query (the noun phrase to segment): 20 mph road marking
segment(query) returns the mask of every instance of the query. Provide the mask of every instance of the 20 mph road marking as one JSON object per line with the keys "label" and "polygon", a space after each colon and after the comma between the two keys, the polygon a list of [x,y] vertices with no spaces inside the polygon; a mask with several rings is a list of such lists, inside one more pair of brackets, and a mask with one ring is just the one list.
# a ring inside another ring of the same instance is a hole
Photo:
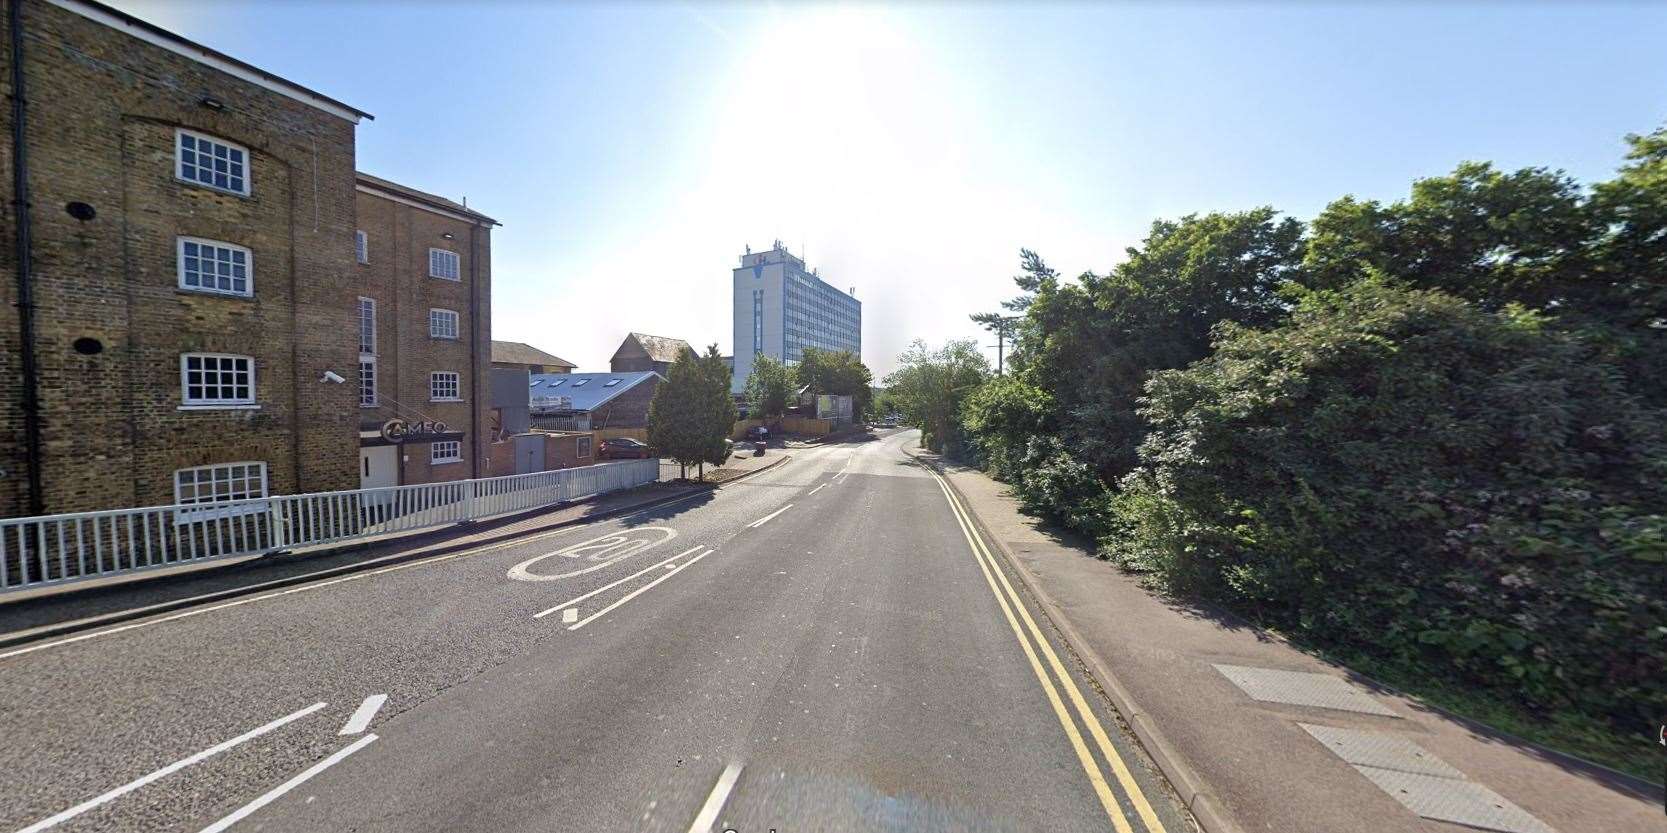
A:
{"label": "20 mph road marking", "polygon": [[710,833],[721,811],[743,768],[740,763],[731,763],[723,771],[689,829],[689,833]]}
{"label": "20 mph road marking", "polygon": [[747,528],[756,528],[761,526],[790,509],[794,504],[790,503],[772,513],[749,524]]}
{"label": "20 mph road marking", "polygon": [[368,734],[247,804],[225,817],[203,829],[200,833],[219,833],[308,780],[379,738],[374,734]]}
{"label": "20 mph road marking", "polygon": [[374,717],[387,700],[387,694],[377,694],[366,698],[351,716],[349,720],[337,734],[341,736],[359,734],[367,728]]}
{"label": "20 mph road marking", "polygon": [[326,707],[327,703],[319,702],[269,723],[175,762],[144,776],[22,829],[17,833],[37,833],[140,788],[180,770],[314,713]]}

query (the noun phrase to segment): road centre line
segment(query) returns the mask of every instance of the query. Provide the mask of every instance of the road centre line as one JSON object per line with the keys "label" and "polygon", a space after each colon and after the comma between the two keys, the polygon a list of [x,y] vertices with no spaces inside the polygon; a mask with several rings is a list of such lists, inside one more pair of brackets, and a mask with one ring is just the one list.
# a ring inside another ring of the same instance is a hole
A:
{"label": "road centre line", "polygon": [[[1017,633],[1018,627],[1006,602],[1009,598],[1060,681],[1078,714],[1109,764],[1146,828],[1153,833],[1164,833],[1165,828],[1102,726],[1049,642],[1020,599],[974,525],[969,512],[940,475],[932,471],[945,495],[985,574]],[[991,577],[992,571],[1007,593],[1004,598]],[[1114,823],[1122,820],[1119,812],[1114,818]],[[1096,767],[1093,776],[1100,776]],[[1034,669],[1040,673],[1039,663]]]}
{"label": "road centre line", "polygon": [[750,528],[756,528],[761,526],[790,509],[794,504],[789,503],[772,513],[747,525]]}
{"label": "road centre line", "polygon": [[809,495],[813,495],[830,484],[824,483],[809,491]]}
{"label": "road centre line", "polygon": [[697,545],[687,550],[641,570],[553,607],[544,610],[534,615],[535,619],[541,618],[576,604],[630,580],[636,578],[656,569],[668,566],[672,562],[703,548],[703,545]]}
{"label": "road centre line", "polygon": [[637,589],[588,617],[568,627],[569,631],[575,631],[615,609],[664,581],[674,576],[678,572],[696,563],[703,558],[713,553],[713,548],[706,551],[683,563],[678,565],[660,577]]}
{"label": "road centre line", "polygon": [[351,716],[349,720],[338,733],[339,736],[359,734],[365,730],[389,697],[385,694],[375,694],[367,697],[360,705]]}
{"label": "road centre line", "polygon": [[362,748],[377,740],[378,736],[374,734],[368,734],[257,798],[230,814],[203,829],[200,833],[220,833],[239,821],[263,807]]}
{"label": "road centre line", "polygon": [[20,830],[18,833],[38,833],[187,767],[314,713],[326,707],[326,702],[319,702],[170,764],[137,779],[58,813]]}
{"label": "road centre line", "polygon": [[689,833],[710,833],[717,820],[720,813],[743,768],[742,764],[730,763],[723,771],[689,829]]}
{"label": "road centre line", "polygon": [[[590,527],[591,523],[581,523],[486,546],[409,562],[298,586],[275,592],[188,610],[161,617],[89,632],[57,640],[29,645],[0,653],[1,660],[38,651],[188,618],[199,615],[379,575],[418,566],[423,566],[523,545],[536,540],[575,532]],[[662,509],[666,506],[710,495],[703,490],[691,494],[605,520],[615,520]]]}

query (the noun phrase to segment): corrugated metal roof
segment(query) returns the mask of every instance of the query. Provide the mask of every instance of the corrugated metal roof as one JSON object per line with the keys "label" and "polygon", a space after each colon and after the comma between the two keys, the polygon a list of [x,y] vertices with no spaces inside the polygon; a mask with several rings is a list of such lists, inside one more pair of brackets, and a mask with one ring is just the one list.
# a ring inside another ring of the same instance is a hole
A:
{"label": "corrugated metal roof", "polygon": [[562,410],[592,411],[651,377],[663,381],[663,377],[652,371],[608,373],[532,374],[529,383],[529,402],[534,413],[539,412],[542,398],[545,409],[551,409],[553,400],[566,396],[571,402],[571,406],[563,406]]}

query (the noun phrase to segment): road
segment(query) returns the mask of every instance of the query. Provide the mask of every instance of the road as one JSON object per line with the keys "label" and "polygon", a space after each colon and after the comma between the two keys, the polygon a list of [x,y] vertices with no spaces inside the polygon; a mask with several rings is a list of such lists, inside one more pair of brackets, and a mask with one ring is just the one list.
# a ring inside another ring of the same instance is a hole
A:
{"label": "road", "polygon": [[998,554],[985,552],[934,475],[901,452],[918,434],[899,430],[867,441],[791,451],[791,461],[712,493],[623,517],[137,621],[121,629],[0,650],[0,830],[545,831],[1191,831],[1191,823]]}

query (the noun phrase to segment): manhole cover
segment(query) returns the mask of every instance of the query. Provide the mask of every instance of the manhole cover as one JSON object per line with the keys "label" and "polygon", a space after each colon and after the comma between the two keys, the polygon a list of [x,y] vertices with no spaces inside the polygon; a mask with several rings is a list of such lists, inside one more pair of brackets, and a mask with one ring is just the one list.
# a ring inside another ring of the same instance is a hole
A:
{"label": "manhole cover", "polygon": [[1343,679],[1323,674],[1218,664],[1213,664],[1215,668],[1252,698],[1261,701],[1325,708],[1393,717],[1399,716]]}
{"label": "manhole cover", "polygon": [[1350,764],[1449,778],[1464,778],[1463,773],[1411,742],[1388,734],[1298,723],[1300,726],[1329,750]]}
{"label": "manhole cover", "polygon": [[1357,765],[1355,769],[1420,817],[1506,833],[1556,833],[1553,829],[1488,788],[1473,782]]}

